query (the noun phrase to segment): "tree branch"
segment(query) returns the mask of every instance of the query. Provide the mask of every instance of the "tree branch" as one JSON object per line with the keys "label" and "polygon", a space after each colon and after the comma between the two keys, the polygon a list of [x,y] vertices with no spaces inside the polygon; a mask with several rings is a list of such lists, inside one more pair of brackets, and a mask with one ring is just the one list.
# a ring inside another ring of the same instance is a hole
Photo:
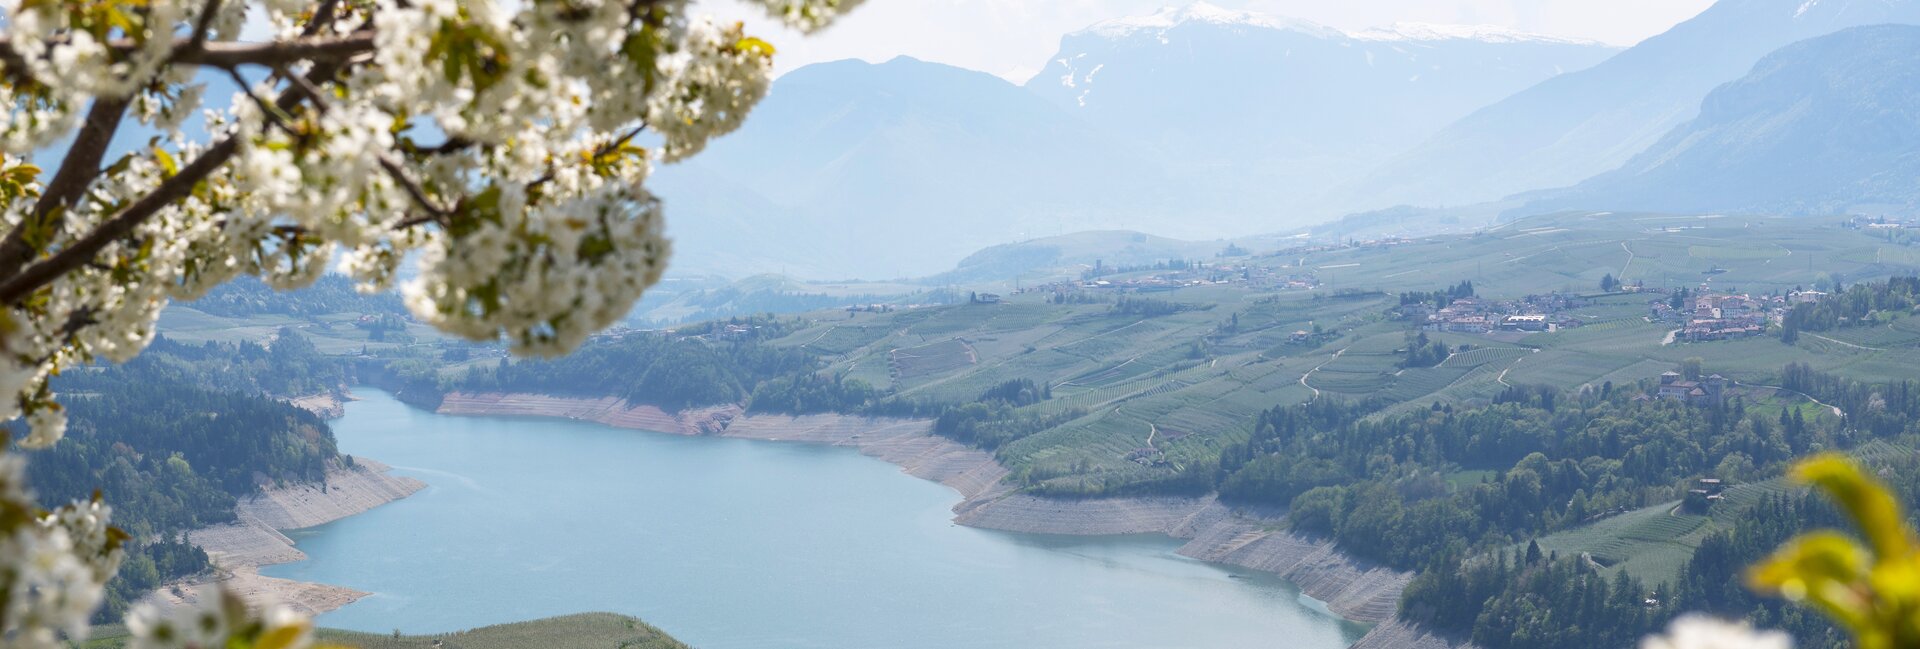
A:
{"label": "tree branch", "polygon": [[336,16],[338,0],[322,0],[321,4],[316,8],[311,19],[303,29],[302,36],[312,37],[325,27],[331,24]]}
{"label": "tree branch", "polygon": [[198,17],[188,45],[185,50],[198,51],[203,50],[211,28],[212,21],[219,11],[223,0],[208,0],[204,6],[202,12]]}
{"label": "tree branch", "polygon": [[[643,123],[635,126],[617,138],[604,144],[596,149],[593,157],[597,158],[611,153],[632,140],[645,130],[647,124]],[[547,172],[528,184],[528,189],[532,189],[554,180],[555,172],[551,167]]]}
{"label": "tree branch", "polygon": [[[439,206],[428,194],[424,187],[407,173],[403,166],[385,151],[373,152],[381,166],[396,183],[400,184],[414,202],[434,216],[445,216],[451,213],[449,209]],[[319,111],[324,112],[330,109],[330,104],[320,89],[305,78],[293,77],[292,86],[304,93]]]}
{"label": "tree branch", "polygon": [[[236,154],[243,134],[235,132],[228,135],[213,145],[174,175],[81,238],[62,248],[52,256],[0,281],[0,305],[14,305],[63,276],[93,261],[106,247],[128,236],[141,224],[167,207],[189,195],[195,185],[209,177]],[[315,66],[307,75],[309,80],[330,79],[346,66],[342,61]],[[289,87],[273,103],[283,113],[300,103],[304,92]]]}
{"label": "tree branch", "polygon": [[[192,38],[176,39],[171,58],[173,63],[228,68],[244,65],[280,67],[303,60],[341,62],[358,55],[375,51],[374,33],[370,30],[362,30],[340,36],[312,36],[272,42],[230,42],[222,41],[195,43]],[[0,36],[0,63],[17,70],[24,70],[25,60],[12,45],[10,38]],[[107,47],[123,55],[139,49],[139,45],[128,39],[118,39],[108,43]],[[59,44],[64,38],[49,39],[49,44]]]}
{"label": "tree branch", "polygon": [[169,205],[189,195],[193,187],[223,165],[237,152],[240,135],[228,136],[210,148],[184,168],[85,236],[47,259],[31,266],[0,284],[0,304],[15,304],[41,288],[92,260],[109,245],[131,234],[136,227]]}
{"label": "tree branch", "polygon": [[25,241],[26,226],[44,219],[57,208],[69,207],[98,176],[102,159],[129,105],[129,100],[114,98],[96,98],[89,110],[86,120],[56,172],[38,199],[28,220],[12,229],[0,243],[0,277],[8,276],[33,259],[34,253]]}

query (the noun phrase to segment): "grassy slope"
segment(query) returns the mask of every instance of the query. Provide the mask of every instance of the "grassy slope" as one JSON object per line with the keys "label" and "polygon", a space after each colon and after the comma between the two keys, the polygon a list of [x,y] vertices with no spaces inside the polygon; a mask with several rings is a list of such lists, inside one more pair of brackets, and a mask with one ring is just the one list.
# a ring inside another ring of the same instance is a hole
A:
{"label": "grassy slope", "polygon": [[[1007,303],[849,314],[836,310],[805,314],[813,323],[774,344],[802,346],[828,355],[834,370],[908,397],[949,402],[969,401],[999,381],[1022,378],[1053,384],[1055,399],[1030,407],[1047,413],[1079,409],[1087,414],[1005,447],[1001,458],[1016,472],[1142,480],[1170,474],[1174,467],[1213,457],[1221,446],[1244,438],[1257,411],[1322,396],[1386,396],[1403,402],[1396,410],[1489,398],[1507,385],[1537,383],[1568,387],[1645,380],[1692,356],[1714,371],[1752,384],[1772,384],[1783,364],[1801,362],[1863,380],[1907,379],[1920,359],[1920,318],[1805,336],[1792,347],[1770,337],[1709,343],[1662,345],[1673,325],[1645,320],[1647,296],[1609,295],[1574,313],[1587,325],[1566,331],[1500,338],[1440,333],[1448,344],[1476,347],[1432,368],[1401,370],[1393,366],[1408,325],[1382,318],[1398,291],[1431,290],[1471,279],[1482,296],[1505,298],[1551,291],[1591,292],[1603,275],[1668,287],[1700,285],[1758,293],[1810,285],[1823,274],[1854,282],[1920,270],[1920,248],[1893,245],[1828,219],[1578,214],[1529,218],[1477,234],[1436,237],[1401,245],[1252,258],[1285,274],[1312,271],[1325,285],[1321,291],[1265,292],[1237,286],[1199,286],[1148,295],[1194,307],[1176,314],[1149,318],[1114,316],[1108,304],[1050,305],[1037,295],[1011,296]],[[1655,581],[1714,526],[1628,516],[1547,541],[1561,551],[1589,551]],[[175,307],[163,327],[178,337],[264,336],[285,322],[227,322]],[[357,350],[365,336],[346,323],[333,329],[309,330],[336,350]],[[1170,465],[1145,467],[1125,459],[1151,437]],[[1289,333],[1318,326],[1335,333],[1310,344],[1289,344]],[[1339,289],[1385,292],[1335,298]],[[1238,330],[1220,329],[1237,314]]]}
{"label": "grassy slope", "polygon": [[[1706,515],[1691,514],[1678,510],[1679,502],[1675,501],[1612,516],[1581,527],[1553,534],[1538,540],[1542,549],[1567,554],[1587,554],[1603,567],[1606,575],[1622,570],[1650,584],[1669,582],[1677,576],[1700,543],[1712,533],[1732,528],[1747,507],[1796,488],[1778,478],[1729,487],[1724,501],[1715,505]],[[1914,450],[1878,440],[1851,451],[1854,455],[1869,458],[1896,452],[1910,453]]]}
{"label": "grassy slope", "polygon": [[[1220,446],[1245,436],[1252,413],[1322,395],[1341,397],[1383,396],[1403,402],[1398,410],[1491,397],[1507,385],[1536,383],[1570,387],[1649,378],[1692,356],[1717,372],[1751,383],[1769,384],[1789,361],[1872,380],[1904,377],[1920,355],[1920,321],[1825,334],[1839,343],[1809,336],[1793,347],[1769,338],[1694,344],[1661,345],[1672,324],[1646,321],[1648,295],[1606,295],[1576,312],[1586,327],[1514,338],[1441,334],[1449,344],[1474,346],[1437,367],[1402,370],[1395,367],[1408,325],[1381,317],[1397,301],[1385,294],[1333,298],[1330,291],[1272,293],[1234,286],[1200,286],[1149,295],[1195,307],[1177,314],[1150,318],[1112,316],[1106,304],[1052,305],[1033,295],[1013,296],[1006,304],[953,306],[873,314],[816,313],[817,324],[778,342],[829,353],[837,370],[908,397],[950,402],[970,400],[995,383],[1020,377],[1053,384],[1056,399],[1034,409],[1085,408],[1090,414],[1010,445],[1002,454],[1009,466],[1050,475],[1082,472],[1142,480],[1169,470],[1139,466],[1124,459],[1158,429],[1175,433],[1154,442],[1174,462],[1210,457]],[[1499,298],[1558,290],[1590,292],[1604,274],[1657,286],[1711,286],[1759,293],[1811,285],[1821,272],[1854,280],[1920,270],[1920,249],[1894,246],[1822,219],[1713,218],[1623,214],[1538,216],[1472,236],[1439,237],[1388,248],[1346,249],[1252,260],[1291,273],[1311,270],[1332,289],[1393,292],[1432,289],[1470,278],[1482,295]],[[1317,325],[1337,333],[1313,345],[1288,344],[1288,334]],[[956,349],[962,340],[974,351],[969,361],[936,351]],[[1238,331],[1219,330],[1237,314]],[[891,352],[909,352],[904,366]]]}
{"label": "grassy slope", "polygon": [[[395,636],[323,629],[316,633],[318,641],[368,649],[519,649],[535,647],[552,649],[688,649],[686,645],[636,618],[610,613],[586,613],[497,625],[444,634]],[[93,649],[115,649],[125,646],[126,638],[124,627],[96,627],[95,638],[85,646]]]}

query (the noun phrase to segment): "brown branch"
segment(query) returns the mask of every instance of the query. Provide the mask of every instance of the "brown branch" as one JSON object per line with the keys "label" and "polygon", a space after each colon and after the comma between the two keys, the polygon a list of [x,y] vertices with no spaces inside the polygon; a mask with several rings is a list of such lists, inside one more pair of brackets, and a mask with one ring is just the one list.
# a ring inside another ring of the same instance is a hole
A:
{"label": "brown branch", "polygon": [[229,136],[213,146],[176,174],[77,241],[45,260],[31,266],[0,284],[0,304],[16,304],[36,291],[90,261],[109,245],[131,234],[135,228],[169,205],[188,196],[195,185],[209,176],[237,152],[240,135]]}
{"label": "brown branch", "polygon": [[[340,36],[318,36],[271,42],[206,42],[196,45],[191,38],[176,39],[170,58],[173,63],[226,68],[247,65],[282,67],[295,62],[310,60],[339,63],[358,55],[375,50],[374,33],[368,29]],[[14,69],[24,70],[25,60],[12,45],[10,38],[0,36],[0,63]],[[107,47],[124,56],[140,48],[139,44],[127,39],[118,39],[108,43]],[[65,39],[61,37],[49,40],[49,44],[58,44]]]}
{"label": "brown branch", "polygon": [[191,51],[200,51],[204,49],[211,27],[212,20],[216,17],[222,4],[222,0],[207,0],[202,12],[198,17],[188,45],[183,49]]}
{"label": "brown branch", "polygon": [[313,37],[321,29],[332,23],[335,19],[338,0],[323,0],[315,10],[307,25],[303,29],[302,36]]}
{"label": "brown branch", "polygon": [[409,141],[401,143],[405,153],[415,155],[427,155],[431,156],[444,155],[461,152],[478,144],[471,140],[455,137],[451,137],[439,144],[425,147],[414,145]]}
{"label": "brown branch", "polygon": [[[396,183],[400,184],[414,202],[431,214],[438,216],[450,215],[450,210],[439,206],[420,183],[409,175],[401,164],[385,151],[373,152],[380,165]],[[330,105],[322,90],[306,79],[294,77],[292,87],[299,90],[313,103],[317,110],[324,112],[330,109]]]}
{"label": "brown branch", "polygon": [[[635,126],[619,137],[597,148],[593,157],[597,158],[611,153],[630,141],[646,129],[646,124],[643,123]],[[528,184],[528,189],[533,189],[553,180],[555,172],[550,167],[547,172]]]}
{"label": "brown branch", "polygon": [[[0,281],[0,305],[14,305],[63,276],[93,261],[106,247],[128,236],[140,225],[167,207],[191,194],[193,188],[223,166],[238,152],[242,134],[233,132],[210,147],[177,173],[85,235],[46,259]],[[345,61],[315,66],[307,75],[310,80],[330,79],[345,67]],[[283,113],[299,103],[303,94],[290,87],[273,104]]]}
{"label": "brown branch", "polygon": [[9,276],[33,259],[34,252],[25,240],[25,233],[30,223],[38,223],[58,208],[68,207],[77,200],[100,173],[100,163],[129,105],[129,100],[114,98],[96,98],[89,110],[86,120],[56,172],[36,202],[30,217],[7,233],[0,245],[0,277]]}

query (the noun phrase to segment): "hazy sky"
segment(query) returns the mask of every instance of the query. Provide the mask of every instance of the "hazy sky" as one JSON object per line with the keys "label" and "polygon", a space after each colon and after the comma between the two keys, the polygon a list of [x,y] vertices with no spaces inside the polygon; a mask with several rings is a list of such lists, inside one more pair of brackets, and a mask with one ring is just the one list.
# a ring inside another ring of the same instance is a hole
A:
{"label": "hazy sky", "polygon": [[[1151,13],[1161,6],[1187,4],[1168,0],[869,0],[842,22],[823,33],[808,38],[773,27],[732,0],[706,0],[699,7],[721,17],[746,19],[754,33],[767,36],[778,47],[781,72],[811,63],[849,58],[883,61],[901,54],[993,73],[1022,83],[1037,71],[1058,46],[1060,36],[1108,18]],[[1501,25],[1526,31],[1630,45],[1699,13],[1713,0],[1211,0],[1216,5],[1302,19],[1349,30],[1407,22]]]}

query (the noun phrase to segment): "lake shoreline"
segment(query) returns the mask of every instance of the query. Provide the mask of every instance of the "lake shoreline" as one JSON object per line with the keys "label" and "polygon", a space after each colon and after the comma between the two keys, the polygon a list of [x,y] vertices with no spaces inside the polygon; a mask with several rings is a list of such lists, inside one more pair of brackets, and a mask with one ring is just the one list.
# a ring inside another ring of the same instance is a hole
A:
{"label": "lake shoreline", "polygon": [[428,485],[414,478],[392,475],[390,467],[376,461],[352,457],[328,467],[324,482],[272,487],[238,501],[235,522],[188,531],[187,540],[207,553],[214,567],[213,574],[169,585],[150,595],[149,600],[166,606],[198,602],[217,582],[252,603],[278,602],[311,617],[349,605],[370,593],[335,585],[297,581],[261,575],[261,567],[304,560],[308,558],[284,532],[312,527],[339,520],[412,495]]}
{"label": "lake shoreline", "polygon": [[1370,564],[1339,552],[1330,541],[1310,538],[1284,529],[1280,513],[1236,510],[1212,498],[1111,498],[1076,500],[1051,499],[1016,493],[1003,479],[1010,473],[989,453],[931,434],[931,421],[842,415],[747,415],[736,406],[696,409],[672,413],[653,406],[632,406],[617,398],[591,399],[520,393],[452,393],[446,394],[435,412],[446,415],[549,417],[588,421],[614,427],[691,436],[698,435],[846,446],[901,467],[907,474],[951,487],[962,496],[952,508],[955,523],[978,528],[1016,532],[1083,536],[1156,533],[1187,541],[1178,552],[1184,556],[1272,573],[1294,584],[1307,596],[1326,603],[1329,611],[1348,621],[1375,626],[1357,646],[1386,646],[1366,644],[1379,632],[1405,638],[1409,630],[1395,622],[1398,600],[1412,574]]}

